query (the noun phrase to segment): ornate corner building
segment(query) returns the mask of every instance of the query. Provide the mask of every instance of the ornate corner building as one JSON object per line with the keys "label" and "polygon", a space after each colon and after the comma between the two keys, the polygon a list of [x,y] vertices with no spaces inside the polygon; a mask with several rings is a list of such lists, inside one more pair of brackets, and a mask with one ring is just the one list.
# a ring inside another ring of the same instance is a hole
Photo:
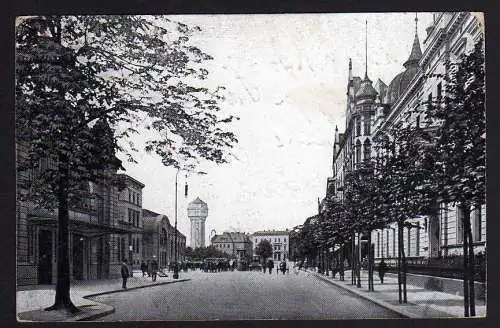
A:
{"label": "ornate corner building", "polygon": [[[426,29],[427,34],[423,41],[423,52],[416,28],[411,51],[407,59],[402,63],[403,71],[395,76],[387,86],[380,78],[373,86],[366,69],[364,79],[352,75],[352,62],[349,61],[346,108],[346,124],[344,132],[339,132],[336,126],[333,149],[332,176],[327,181],[327,194],[333,194],[339,199],[343,199],[344,178],[346,173],[356,169],[358,165],[376,155],[375,146],[378,137],[388,132],[390,128],[418,124],[424,117],[418,109],[419,103],[440,95],[444,87],[444,81],[436,78],[430,79],[424,78],[432,73],[445,73],[445,61],[450,60],[457,60],[461,54],[471,51],[482,36],[481,27],[478,20],[473,14],[465,12],[433,13],[433,21]],[[419,259],[458,255],[462,253],[462,229],[459,218],[461,214],[459,209],[449,204],[440,204],[440,212],[436,215],[429,215],[411,219],[412,226],[404,229],[405,253],[409,259]],[[390,227],[373,231],[371,236],[376,259],[396,260],[397,256],[397,229]],[[471,217],[475,252],[486,252],[486,210],[485,205],[472,208]]]}

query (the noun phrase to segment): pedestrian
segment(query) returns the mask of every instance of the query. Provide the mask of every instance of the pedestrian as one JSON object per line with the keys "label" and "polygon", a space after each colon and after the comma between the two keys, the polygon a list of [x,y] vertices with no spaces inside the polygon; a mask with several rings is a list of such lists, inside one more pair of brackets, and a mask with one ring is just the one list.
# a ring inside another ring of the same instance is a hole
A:
{"label": "pedestrian", "polygon": [[143,276],[144,278],[147,272],[147,266],[145,262],[143,261],[141,261],[141,265],[140,268],[142,272]]}
{"label": "pedestrian", "polygon": [[383,284],[384,276],[387,271],[388,270],[387,265],[384,260],[383,258],[379,264],[378,268],[379,276],[381,283],[382,284]]}
{"label": "pedestrian", "polygon": [[156,260],[152,260],[151,267],[151,271],[152,281],[155,282],[157,277],[158,265],[157,261]]}
{"label": "pedestrian", "polygon": [[126,283],[127,285],[127,280],[130,274],[129,269],[127,264],[127,260],[124,258],[122,262],[121,268],[122,284],[122,288],[125,289],[127,288]]}
{"label": "pedestrian", "polygon": [[272,259],[269,259],[267,264],[269,272],[270,275],[272,272],[273,267],[274,269],[274,263]]}
{"label": "pedestrian", "polygon": [[281,270],[283,275],[284,275],[287,269],[286,260],[285,262],[284,258],[280,264],[280,270]]}

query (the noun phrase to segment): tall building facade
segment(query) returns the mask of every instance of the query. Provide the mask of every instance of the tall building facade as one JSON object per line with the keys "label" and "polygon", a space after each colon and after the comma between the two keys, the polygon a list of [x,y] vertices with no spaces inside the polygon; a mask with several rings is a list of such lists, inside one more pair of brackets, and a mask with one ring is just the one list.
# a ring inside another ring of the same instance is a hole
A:
{"label": "tall building facade", "polygon": [[[441,78],[427,78],[433,74],[446,73],[446,60],[457,61],[460,55],[473,49],[474,45],[482,37],[481,28],[477,19],[471,13],[461,12],[433,13],[433,23],[425,29],[427,34],[423,42],[423,52],[416,28],[409,57],[402,63],[403,71],[395,76],[388,86],[379,78],[372,89],[366,74],[364,80],[352,76],[352,62],[349,63],[347,90],[346,131],[340,134],[336,128],[333,152],[333,177],[328,179],[327,192],[335,194],[338,198],[342,199],[345,173],[356,169],[356,164],[376,155],[375,145],[380,136],[389,133],[390,129],[400,126],[418,125],[425,119],[421,103],[440,95],[446,86]],[[440,211],[435,215],[421,216],[408,220],[411,224],[404,231],[404,245],[406,257],[419,259],[462,254],[462,230],[459,210],[453,204],[439,204]],[[397,247],[398,233],[395,225],[382,229],[374,230],[371,235],[376,259],[384,258],[390,260],[397,258]],[[485,204],[472,208],[472,224],[475,252],[484,252],[486,235],[486,213]],[[415,17],[415,27],[418,21]]]}
{"label": "tall building facade", "polygon": [[207,204],[198,197],[188,205],[187,213],[191,223],[191,233],[190,246],[194,249],[200,247],[205,247],[205,222],[208,215],[208,208]]}
{"label": "tall building facade", "polygon": [[259,256],[255,253],[255,249],[260,242],[264,240],[269,241],[272,247],[273,252],[272,259],[275,261],[279,261],[289,258],[290,246],[289,248],[290,242],[289,238],[290,232],[287,230],[266,230],[262,231],[257,231],[250,236],[254,246],[253,253],[254,258]]}
{"label": "tall building facade", "polygon": [[[124,223],[124,219],[120,214],[121,208],[119,197],[122,187],[112,182],[116,177],[116,168],[108,168],[106,177],[99,183],[83,181],[81,185],[81,197],[69,204],[69,267],[71,280],[103,279],[116,277],[120,275],[119,266],[126,251],[121,252],[123,248],[120,243],[122,238],[139,231],[133,227]],[[17,179],[16,220],[16,255],[17,281],[18,285],[41,284],[54,284],[57,279],[58,212],[56,208],[49,206],[38,205],[31,199],[30,186],[33,182],[44,169],[52,167],[55,163],[48,157],[41,160],[36,169],[18,172]],[[28,144],[17,143],[16,148],[16,161],[23,161],[26,155]]]}
{"label": "tall building facade", "polygon": [[[142,234],[143,230],[142,207],[142,191],[145,186],[143,183],[125,174],[119,174],[118,177],[121,180],[123,189],[120,192],[119,197],[120,213],[119,211],[120,222],[123,226],[127,226],[130,230],[129,234],[121,236],[113,234],[111,238],[121,238],[121,241],[118,243],[120,248],[120,254],[127,259],[130,266],[134,269],[140,269],[140,264],[142,260],[142,249],[143,245]],[[114,264],[118,273],[120,266],[120,262]]]}

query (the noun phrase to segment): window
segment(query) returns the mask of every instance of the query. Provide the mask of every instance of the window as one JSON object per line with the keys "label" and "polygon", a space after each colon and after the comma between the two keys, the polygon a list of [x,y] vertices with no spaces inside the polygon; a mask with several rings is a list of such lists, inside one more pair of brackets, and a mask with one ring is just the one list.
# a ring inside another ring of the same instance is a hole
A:
{"label": "window", "polygon": [[440,82],[437,86],[437,102],[439,103],[441,101],[442,93],[442,83]]}
{"label": "window", "polygon": [[389,230],[386,230],[386,256],[389,257]]}
{"label": "window", "polygon": [[473,233],[474,231],[473,240],[476,241],[481,241],[482,236],[481,235],[482,226],[481,217],[481,206],[477,205],[474,210],[473,213]]}
{"label": "window", "polygon": [[378,230],[377,232],[377,257],[380,257],[380,247],[381,249],[380,245],[381,247],[380,242],[380,234]]}
{"label": "window", "polygon": [[356,127],[355,132],[356,130],[355,134],[356,136],[360,136],[361,134],[361,117],[356,117],[355,120]]}
{"label": "window", "polygon": [[443,245],[446,246],[448,245],[448,204],[444,202],[442,212],[441,218],[442,216],[442,221],[441,226],[442,224],[443,238]]}
{"label": "window", "polygon": [[417,224],[415,246],[415,256],[420,256],[420,225],[418,221]]}
{"label": "window", "polygon": [[459,244],[463,243],[463,212],[458,206],[456,209],[456,228],[457,226],[456,233],[456,243]]}
{"label": "window", "polygon": [[356,163],[359,163],[361,160],[361,142],[358,140],[356,143],[355,155]]}
{"label": "window", "polygon": [[419,128],[420,126],[420,116],[421,115],[417,114],[416,121],[416,127]]}
{"label": "window", "polygon": [[411,243],[410,245],[411,239],[411,227],[408,227],[407,232],[407,256],[410,256],[411,255],[410,250],[411,250],[410,247]]}
{"label": "window", "polygon": [[370,135],[371,131],[371,116],[369,113],[364,116],[364,135],[366,136]]}
{"label": "window", "polygon": [[127,189],[128,193],[128,199],[130,203],[131,201],[131,190],[129,189]]}
{"label": "window", "polygon": [[392,229],[393,233],[393,257],[396,257],[396,230],[394,229]]}
{"label": "window", "polygon": [[368,161],[370,160],[371,152],[371,144],[369,140],[367,139],[364,143],[364,151],[363,158],[364,156],[364,161]]}

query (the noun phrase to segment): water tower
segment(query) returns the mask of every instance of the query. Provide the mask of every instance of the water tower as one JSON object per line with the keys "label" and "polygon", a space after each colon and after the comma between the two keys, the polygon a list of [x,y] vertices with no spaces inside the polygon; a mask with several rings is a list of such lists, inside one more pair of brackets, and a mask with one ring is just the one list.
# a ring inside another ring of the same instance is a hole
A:
{"label": "water tower", "polygon": [[198,247],[205,247],[205,222],[208,215],[208,208],[207,204],[198,197],[195,200],[188,204],[188,216],[191,222],[191,235],[190,246],[194,249]]}

